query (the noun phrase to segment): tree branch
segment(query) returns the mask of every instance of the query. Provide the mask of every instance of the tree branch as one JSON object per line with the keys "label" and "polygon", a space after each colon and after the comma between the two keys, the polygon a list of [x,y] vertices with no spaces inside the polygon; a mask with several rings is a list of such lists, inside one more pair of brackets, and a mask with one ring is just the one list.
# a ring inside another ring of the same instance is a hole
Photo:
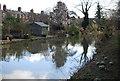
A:
{"label": "tree branch", "polygon": [[74,7],[83,13],[84,15],[84,12],[76,7]]}
{"label": "tree branch", "polygon": [[83,13],[85,13],[84,6],[82,2],[81,3]]}
{"label": "tree branch", "polygon": [[91,3],[87,10],[89,10],[92,5],[92,1]]}

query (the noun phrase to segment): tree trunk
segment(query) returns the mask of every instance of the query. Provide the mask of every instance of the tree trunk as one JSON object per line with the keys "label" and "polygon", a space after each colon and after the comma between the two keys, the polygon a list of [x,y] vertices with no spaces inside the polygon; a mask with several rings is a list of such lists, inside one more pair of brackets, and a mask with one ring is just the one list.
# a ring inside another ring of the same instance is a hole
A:
{"label": "tree trunk", "polygon": [[89,21],[88,12],[87,12],[85,13],[84,14],[84,19],[82,23],[82,28],[83,26],[84,30],[86,29],[89,23]]}

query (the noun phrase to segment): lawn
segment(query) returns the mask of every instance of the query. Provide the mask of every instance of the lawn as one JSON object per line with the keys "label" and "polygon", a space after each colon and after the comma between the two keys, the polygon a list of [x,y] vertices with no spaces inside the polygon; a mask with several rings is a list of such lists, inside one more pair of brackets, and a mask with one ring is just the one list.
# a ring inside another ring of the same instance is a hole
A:
{"label": "lawn", "polygon": [[33,36],[32,34],[31,38],[40,38],[40,36]]}

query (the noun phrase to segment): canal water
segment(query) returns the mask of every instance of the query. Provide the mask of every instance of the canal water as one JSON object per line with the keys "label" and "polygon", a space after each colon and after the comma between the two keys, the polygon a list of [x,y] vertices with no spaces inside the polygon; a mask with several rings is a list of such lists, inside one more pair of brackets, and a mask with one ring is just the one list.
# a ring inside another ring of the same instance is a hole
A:
{"label": "canal water", "polygon": [[79,38],[74,37],[70,38],[55,38],[44,40],[25,41],[21,43],[17,43],[4,45],[2,47],[2,56],[0,56],[0,63],[2,67],[0,68],[1,72],[0,74],[2,79],[68,79],[76,72],[87,63],[91,60],[92,60],[93,56],[95,53],[96,48],[95,47],[95,42],[94,38],[91,38],[81,37]]}

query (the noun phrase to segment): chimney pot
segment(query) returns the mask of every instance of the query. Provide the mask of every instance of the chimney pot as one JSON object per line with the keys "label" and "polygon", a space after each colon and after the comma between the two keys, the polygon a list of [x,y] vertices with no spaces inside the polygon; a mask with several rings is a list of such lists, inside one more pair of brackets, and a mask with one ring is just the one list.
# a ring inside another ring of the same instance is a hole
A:
{"label": "chimney pot", "polygon": [[34,10],[32,9],[31,8],[30,12],[34,13]]}
{"label": "chimney pot", "polygon": [[6,11],[6,5],[3,5],[3,11]]}
{"label": "chimney pot", "polygon": [[18,7],[18,11],[21,11],[21,7]]}

